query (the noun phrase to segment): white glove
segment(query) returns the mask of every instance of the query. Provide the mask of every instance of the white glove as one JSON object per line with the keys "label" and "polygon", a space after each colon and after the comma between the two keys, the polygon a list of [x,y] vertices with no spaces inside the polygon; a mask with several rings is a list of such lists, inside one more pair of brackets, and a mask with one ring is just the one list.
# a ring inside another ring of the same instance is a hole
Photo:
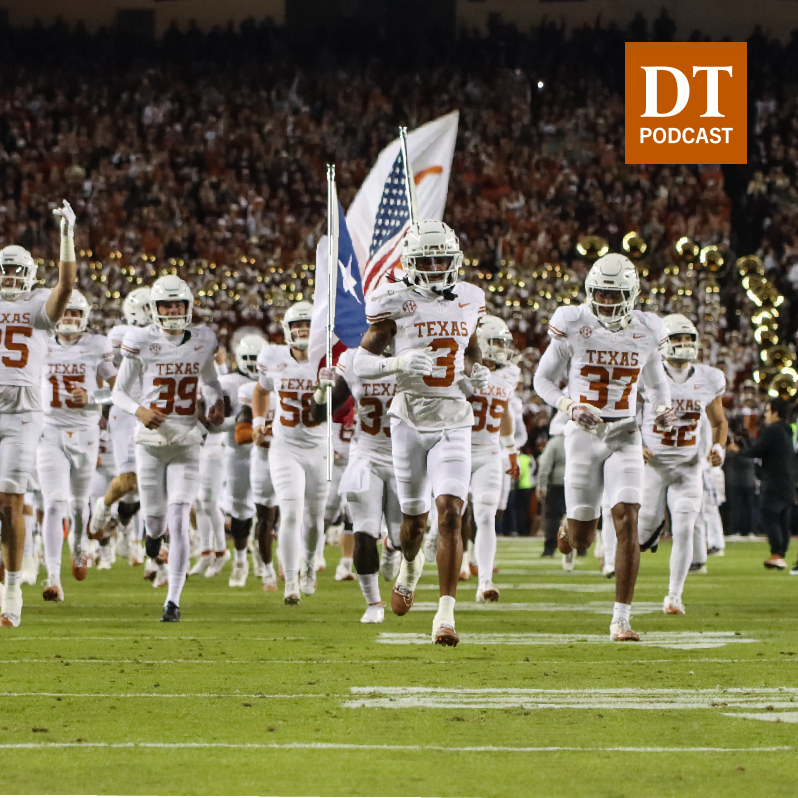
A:
{"label": "white glove", "polygon": [[61,231],[61,236],[73,236],[76,219],[76,214],[67,200],[63,200],[63,204],[61,208],[54,209],[53,213],[56,217],[60,217]]}
{"label": "white glove", "polygon": [[673,430],[677,424],[677,418],[674,410],[670,407],[663,405],[659,405],[656,409],[657,415],[655,418],[655,424],[658,429],[662,431],[669,432]]}
{"label": "white glove", "polygon": [[334,388],[336,381],[336,372],[332,369],[325,367],[320,370],[318,383],[314,393],[314,400],[317,405],[326,404],[327,400],[327,388]]}
{"label": "white glove", "polygon": [[472,369],[470,377],[473,387],[479,390],[484,390],[488,388],[491,374],[490,369],[483,365],[476,362],[472,367]]}
{"label": "white glove", "polygon": [[602,422],[600,412],[597,408],[585,403],[578,403],[568,397],[564,397],[558,404],[558,409],[567,414],[571,420],[581,428],[589,432],[595,433]]}
{"label": "white glove", "polygon": [[432,374],[434,363],[428,352],[429,348],[422,349],[414,349],[400,356],[388,359],[395,361],[391,370],[417,376],[427,376]]}

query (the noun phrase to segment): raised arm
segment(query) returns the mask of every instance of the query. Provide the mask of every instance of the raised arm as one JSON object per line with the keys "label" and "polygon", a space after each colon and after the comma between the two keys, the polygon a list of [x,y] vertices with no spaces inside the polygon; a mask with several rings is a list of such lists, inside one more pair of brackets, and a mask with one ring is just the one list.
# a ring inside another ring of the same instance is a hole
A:
{"label": "raised arm", "polygon": [[59,266],[59,280],[46,302],[45,311],[51,322],[59,322],[64,314],[72,292],[75,287],[77,269],[74,242],[74,228],[76,217],[74,211],[65,199],[61,208],[57,208],[52,212],[60,219],[61,235],[61,244]]}

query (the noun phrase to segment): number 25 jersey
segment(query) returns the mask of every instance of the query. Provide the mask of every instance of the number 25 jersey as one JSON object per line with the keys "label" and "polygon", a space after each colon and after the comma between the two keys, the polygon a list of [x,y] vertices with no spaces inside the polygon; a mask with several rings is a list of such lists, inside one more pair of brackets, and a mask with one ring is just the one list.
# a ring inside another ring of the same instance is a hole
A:
{"label": "number 25 jersey", "polygon": [[379,288],[368,298],[366,310],[367,318],[370,325],[391,319],[396,323],[395,349],[398,357],[414,349],[428,349],[434,364],[432,374],[425,376],[397,373],[397,392],[389,414],[400,418],[416,429],[427,430],[453,428],[473,425],[473,414],[465,396],[463,386],[466,348],[485,309],[484,291],[473,284],[463,282],[453,286],[454,299],[434,297],[404,285],[389,284]]}
{"label": "number 25 jersey", "polygon": [[619,419],[634,416],[636,412],[637,384],[642,370],[650,358],[656,356],[667,341],[667,333],[661,319],[653,313],[633,310],[631,323],[624,329],[612,332],[603,326],[586,305],[559,307],[550,319],[549,332],[552,339],[567,342],[570,353],[567,394],[574,401],[588,404],[599,410],[603,418]]}
{"label": "number 25 jersey", "polygon": [[307,361],[296,361],[288,346],[264,346],[258,356],[259,384],[264,390],[273,391],[272,402],[276,396],[278,404],[274,409],[273,442],[285,442],[301,448],[315,448],[326,440],[326,423],[315,421],[311,414],[311,402],[317,381],[317,370]]}

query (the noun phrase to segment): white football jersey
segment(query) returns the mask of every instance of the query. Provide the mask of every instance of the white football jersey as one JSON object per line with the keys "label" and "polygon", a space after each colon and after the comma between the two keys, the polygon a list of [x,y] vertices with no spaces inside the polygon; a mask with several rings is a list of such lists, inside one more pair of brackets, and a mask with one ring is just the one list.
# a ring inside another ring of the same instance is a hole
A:
{"label": "white football jersey", "polygon": [[[114,363],[118,367],[124,354],[122,346],[125,337],[130,330],[144,329],[133,325],[124,324],[120,324],[113,327],[107,335],[109,341],[113,349],[114,357]],[[141,385],[137,384],[131,387],[130,392],[131,397],[137,401],[141,401]]]}
{"label": "white football jersey", "polygon": [[136,441],[158,445],[166,443],[195,443],[202,439],[198,435],[187,437],[188,433],[197,429],[200,392],[200,380],[204,369],[210,365],[215,368],[214,357],[217,347],[216,335],[205,326],[188,327],[180,336],[169,336],[153,324],[142,328],[130,327],[122,344],[124,357],[138,360],[142,367],[140,406],[161,410],[168,418],[158,430],[148,430],[138,421]]}
{"label": "white football jersey", "polygon": [[[277,402],[273,424],[273,441],[282,441],[301,448],[313,448],[322,444],[326,437],[326,423],[314,421],[311,412],[311,402],[317,383],[317,370],[307,361],[299,362],[294,358],[288,346],[264,346],[258,356],[257,365],[260,373],[259,382],[264,391],[275,391]],[[275,397],[270,399],[270,407]]]}
{"label": "white football jersey", "polygon": [[[239,411],[245,405],[251,408],[254,391],[257,381],[249,381],[241,386],[239,390]],[[273,392],[270,395],[269,409],[266,418],[266,441],[270,443],[273,436],[273,424],[275,408],[279,401],[279,397]]]}
{"label": "white football jersey", "polygon": [[[655,424],[656,410],[646,398],[645,383],[641,383],[640,390],[644,401],[641,427],[644,445],[654,453],[654,465],[690,465],[697,462],[700,456],[699,437],[699,425],[706,414],[706,407],[725,392],[725,377],[719,369],[703,364],[695,363],[688,366],[689,372],[686,380],[680,384],[672,379],[670,370],[666,365],[665,369],[670,387],[672,404],[677,417],[677,426],[670,432],[660,432]],[[707,454],[711,444],[702,446]]]}
{"label": "white football jersey", "polygon": [[71,400],[69,391],[74,388],[83,388],[89,395],[90,399],[99,385],[98,377],[105,381],[116,376],[117,371],[113,363],[113,352],[110,342],[103,336],[84,332],[75,342],[63,341],[57,334],[50,339],[41,382],[42,397],[46,424],[63,429],[86,429],[98,425],[101,414],[101,405],[94,403],[79,407]]}
{"label": "white football jersey", "polygon": [[225,445],[234,449],[242,448],[235,442],[235,420],[241,408],[239,396],[243,386],[250,384],[254,387],[255,381],[248,377],[237,372],[223,374],[219,379],[223,391],[225,406],[225,412],[230,414],[226,416],[223,432],[214,434],[222,435]]}
{"label": "white football jersey", "polygon": [[567,394],[571,399],[594,406],[605,419],[618,419],[634,416],[636,411],[637,385],[642,369],[650,358],[661,350],[667,341],[667,334],[661,319],[653,313],[633,310],[631,323],[624,329],[616,331],[607,330],[583,303],[577,306],[560,306],[553,315],[549,327],[551,339],[567,342],[570,352]]}
{"label": "white football jersey", "polygon": [[0,300],[0,413],[9,414],[42,409],[40,393],[41,376],[49,342],[49,336],[57,324],[47,317],[46,304],[52,292],[48,289],[37,289],[15,301]]}
{"label": "white football jersey", "polygon": [[487,388],[480,390],[471,386],[472,394],[467,398],[473,409],[475,419],[471,438],[472,450],[477,449],[483,450],[489,448],[497,452],[501,451],[500,436],[501,421],[505,413],[509,412],[508,405],[514,395],[521,371],[514,365],[506,365],[491,372],[490,381]]}
{"label": "white football jersey", "polygon": [[435,365],[432,375],[419,376],[402,373],[396,375],[398,392],[389,412],[417,429],[444,429],[473,425],[473,415],[465,397],[463,382],[465,361],[464,353],[481,317],[485,312],[485,299],[483,289],[462,281],[453,287],[454,299],[435,298],[402,284],[387,284],[374,291],[367,301],[366,311],[368,323],[372,324],[391,319],[396,322],[395,351],[398,356],[411,350],[428,348]]}
{"label": "white football jersey", "polygon": [[359,453],[363,453],[367,458],[383,462],[391,462],[392,454],[390,432],[390,421],[388,412],[397,389],[396,375],[387,375],[377,380],[363,380],[356,376],[353,365],[356,349],[352,348],[343,353],[337,364],[337,371],[346,381],[354,399],[357,418],[353,445]]}

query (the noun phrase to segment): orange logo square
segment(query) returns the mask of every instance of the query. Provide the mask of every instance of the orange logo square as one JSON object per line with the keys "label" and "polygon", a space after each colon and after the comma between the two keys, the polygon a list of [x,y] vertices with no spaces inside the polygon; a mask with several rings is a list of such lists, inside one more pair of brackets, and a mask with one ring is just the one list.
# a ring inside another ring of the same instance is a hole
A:
{"label": "orange logo square", "polygon": [[747,162],[747,46],[746,42],[696,43],[666,43],[626,42],[625,59],[625,163],[630,164],[743,164]]}

